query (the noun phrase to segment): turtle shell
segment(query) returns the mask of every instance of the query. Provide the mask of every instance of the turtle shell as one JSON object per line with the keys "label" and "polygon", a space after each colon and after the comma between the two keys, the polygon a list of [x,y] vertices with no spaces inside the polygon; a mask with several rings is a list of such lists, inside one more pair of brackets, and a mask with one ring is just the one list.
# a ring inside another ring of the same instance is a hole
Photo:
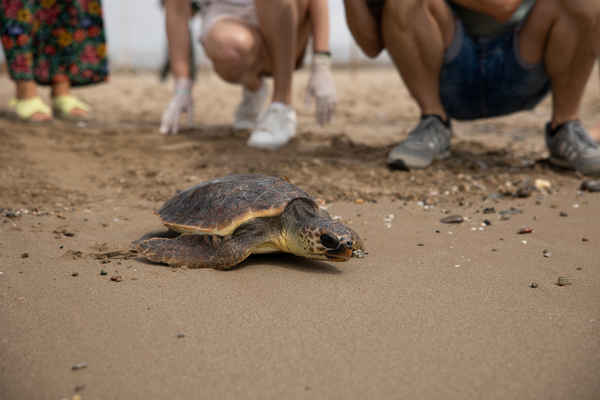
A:
{"label": "turtle shell", "polygon": [[222,236],[232,233],[239,225],[253,218],[268,217],[280,215],[290,202],[296,199],[304,199],[314,204],[317,209],[319,205],[310,194],[281,178],[257,174],[233,174],[203,182],[191,188],[179,192],[161,207],[156,213],[167,227],[175,231],[183,233],[187,232],[198,234],[216,234]]}

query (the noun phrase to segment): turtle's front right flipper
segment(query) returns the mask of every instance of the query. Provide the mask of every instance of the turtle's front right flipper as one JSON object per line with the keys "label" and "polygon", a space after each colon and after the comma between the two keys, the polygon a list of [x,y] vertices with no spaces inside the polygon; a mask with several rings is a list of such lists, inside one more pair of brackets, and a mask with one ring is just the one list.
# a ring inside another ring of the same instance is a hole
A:
{"label": "turtle's front right flipper", "polygon": [[154,238],[140,242],[135,249],[152,261],[165,263],[171,265],[193,268],[213,268],[223,270],[235,266],[249,256],[255,246],[242,238],[231,238],[231,236],[203,235],[183,234],[174,239],[162,238]]}

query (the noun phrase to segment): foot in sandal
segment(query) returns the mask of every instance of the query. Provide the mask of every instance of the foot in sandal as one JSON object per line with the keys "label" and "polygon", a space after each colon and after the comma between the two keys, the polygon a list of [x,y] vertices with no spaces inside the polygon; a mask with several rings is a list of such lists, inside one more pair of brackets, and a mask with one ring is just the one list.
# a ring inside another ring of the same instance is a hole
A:
{"label": "foot in sandal", "polygon": [[90,119],[92,110],[90,106],[70,94],[66,94],[52,97],[52,104],[54,115],[58,118],[73,121],[84,121]]}
{"label": "foot in sandal", "polygon": [[17,120],[22,122],[39,123],[48,122],[52,120],[52,113],[50,107],[47,106],[39,96],[26,99],[13,99],[10,104],[14,109],[14,115]]}

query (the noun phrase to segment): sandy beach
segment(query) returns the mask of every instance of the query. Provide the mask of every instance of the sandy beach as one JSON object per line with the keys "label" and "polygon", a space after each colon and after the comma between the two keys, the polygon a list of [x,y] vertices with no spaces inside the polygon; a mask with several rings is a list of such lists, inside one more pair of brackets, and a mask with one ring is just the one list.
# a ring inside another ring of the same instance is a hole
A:
{"label": "sandy beach", "polygon": [[[396,71],[388,68],[334,71],[340,101],[334,123],[321,128],[303,105],[307,71],[298,72],[294,82],[300,134],[276,153],[246,148],[247,133],[230,129],[242,89],[222,82],[213,72],[203,71],[195,88],[195,126],[171,137],[158,134],[159,118],[172,93],[171,81],[161,85],[155,75],[122,74],[111,76],[111,83],[74,91],[94,108],[94,120],[84,123],[19,124],[11,120],[8,106],[13,86],[4,72],[0,81],[0,399],[600,399],[600,193],[579,190],[583,182],[592,178],[549,165],[542,130],[551,113],[550,97],[533,111],[495,119],[454,123],[453,157],[422,171],[389,170],[384,159],[391,146],[406,137],[419,118],[418,111]],[[318,199],[330,214],[359,233],[369,253],[363,258],[341,263],[314,261],[290,255],[254,255],[230,270],[173,268],[146,260],[129,250],[130,243],[146,233],[165,228],[153,213],[179,190],[228,173],[258,173],[286,177]],[[588,85],[581,111],[582,122],[589,127],[600,122],[600,86],[597,69]],[[463,222],[446,224],[441,219],[460,214]],[[570,285],[558,286],[558,277],[568,277]],[[517,233],[526,226],[532,233]]]}

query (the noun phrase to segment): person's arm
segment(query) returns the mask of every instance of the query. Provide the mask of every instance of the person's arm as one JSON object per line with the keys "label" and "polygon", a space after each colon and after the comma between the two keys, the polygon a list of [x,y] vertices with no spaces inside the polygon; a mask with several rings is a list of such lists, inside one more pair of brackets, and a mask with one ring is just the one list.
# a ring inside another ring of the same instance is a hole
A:
{"label": "person's arm", "polygon": [[165,0],[166,24],[166,29],[169,51],[170,64],[175,78],[190,78],[191,72],[189,68],[190,48],[190,36],[188,23],[192,14],[190,0]]}
{"label": "person's arm", "polygon": [[451,0],[455,3],[465,8],[488,15],[500,22],[507,22],[521,4],[523,0]]}
{"label": "person's arm", "polygon": [[193,100],[191,96],[192,81],[191,80],[191,73],[189,65],[190,53],[190,43],[189,20],[192,15],[191,5],[189,0],[166,0],[165,5],[166,19],[165,23],[169,50],[169,57],[171,68],[175,77],[175,87],[173,98],[165,110],[162,115],[159,132],[163,134],[177,134],[179,130],[179,121],[182,113],[187,113],[187,127],[193,127]]}
{"label": "person's arm", "polygon": [[318,124],[323,125],[327,123],[332,119],[337,103],[336,91],[331,72],[331,56],[329,46],[329,17],[327,0],[309,0],[309,10],[312,28],[313,42],[313,56],[311,62],[311,71],[306,91],[306,107],[309,108],[314,98],[316,105],[316,119]]}
{"label": "person's arm", "polygon": [[328,4],[326,0],[310,0],[310,4],[309,8],[310,12],[310,17],[313,29],[313,52],[326,52],[330,51],[329,44],[329,21]]}
{"label": "person's arm", "polygon": [[367,5],[365,0],[344,0],[347,24],[352,34],[358,45],[367,56],[374,58],[382,51],[384,47],[382,39],[380,35],[378,23]]}

